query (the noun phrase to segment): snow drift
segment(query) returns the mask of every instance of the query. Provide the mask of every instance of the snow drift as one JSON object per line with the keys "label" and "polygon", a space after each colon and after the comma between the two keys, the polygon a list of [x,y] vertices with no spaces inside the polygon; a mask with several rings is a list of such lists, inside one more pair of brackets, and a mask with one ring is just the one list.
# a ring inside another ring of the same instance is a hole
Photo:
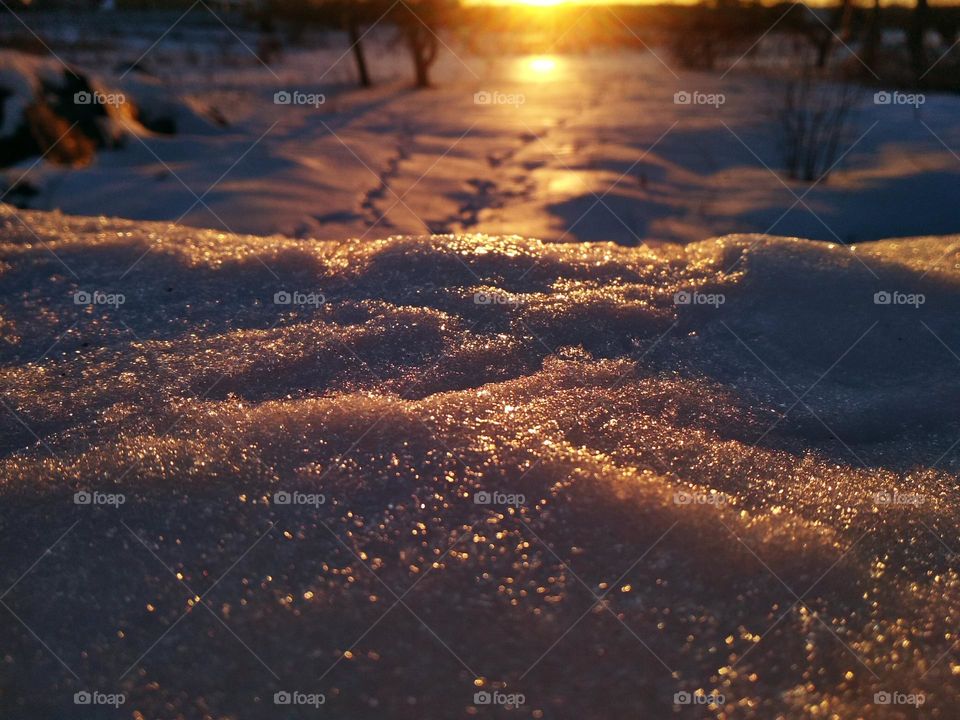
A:
{"label": "snow drift", "polygon": [[72,714],[75,692],[123,693],[127,717],[286,717],[282,693],[323,694],[322,714],[340,718],[486,717],[505,696],[523,703],[509,711],[521,717],[894,718],[951,716],[958,698],[956,511],[960,328],[960,238],[922,238],[844,247],[789,238],[733,236],[662,250],[471,235],[328,242],[230,235],[175,226],[5,210],[0,229],[2,444],[0,521],[4,529],[3,705],[9,718]]}
{"label": "snow drift", "polygon": [[57,58],[34,56],[13,51],[0,51],[0,168],[25,162],[38,163],[41,157],[57,165],[79,167],[91,164],[97,150],[119,148],[133,136],[148,136],[153,133],[169,135],[184,132],[194,135],[212,134],[223,121],[215,110],[172,95],[157,79],[137,73],[107,82],[97,74],[64,65]]}

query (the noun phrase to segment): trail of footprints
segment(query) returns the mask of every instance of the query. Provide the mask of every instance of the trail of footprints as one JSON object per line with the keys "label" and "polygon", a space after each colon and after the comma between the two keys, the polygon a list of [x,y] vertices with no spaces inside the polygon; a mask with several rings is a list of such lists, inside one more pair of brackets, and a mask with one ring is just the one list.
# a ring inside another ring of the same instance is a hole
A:
{"label": "trail of footprints", "polygon": [[[468,230],[475,227],[479,222],[481,213],[485,210],[502,208],[512,200],[531,197],[535,189],[535,183],[527,173],[544,163],[524,163],[519,166],[524,172],[512,175],[498,182],[487,177],[470,179],[464,181],[470,191],[458,207],[456,214],[451,217],[430,224],[431,231],[439,234]],[[546,132],[539,135],[532,132],[524,132],[517,136],[520,142],[513,147],[488,153],[485,158],[491,175],[503,173],[522,150],[539,139],[545,138]]]}
{"label": "trail of footprints", "polygon": [[[488,152],[484,159],[489,170],[483,177],[475,177],[465,180],[465,192],[456,194],[461,199],[456,211],[452,216],[435,220],[424,220],[431,233],[440,234],[469,230],[477,225],[484,210],[502,208],[514,200],[532,197],[536,185],[528,173],[546,164],[543,160],[515,163],[516,157],[532,143],[543,140],[547,134],[546,130],[539,134],[528,131],[516,136],[518,142],[512,147]],[[388,216],[389,209],[399,201],[391,185],[401,174],[403,164],[411,158],[410,148],[415,136],[409,125],[403,124],[396,138],[396,151],[387,161],[385,168],[378,175],[378,183],[362,195],[359,214],[368,228],[380,227],[387,230],[398,229]],[[563,127],[566,121],[562,120],[556,126]],[[490,178],[497,175],[504,176],[497,179]]]}
{"label": "trail of footprints", "polygon": [[[395,227],[388,217],[390,207],[399,202],[399,196],[394,196],[390,183],[399,176],[401,164],[410,158],[410,153],[407,148],[413,139],[413,134],[408,125],[403,124],[397,137],[396,152],[388,159],[385,169],[378,174],[379,183],[365,193],[360,205],[363,218],[368,227],[380,226],[391,229]],[[391,196],[388,207],[381,211],[380,204],[388,194]]]}

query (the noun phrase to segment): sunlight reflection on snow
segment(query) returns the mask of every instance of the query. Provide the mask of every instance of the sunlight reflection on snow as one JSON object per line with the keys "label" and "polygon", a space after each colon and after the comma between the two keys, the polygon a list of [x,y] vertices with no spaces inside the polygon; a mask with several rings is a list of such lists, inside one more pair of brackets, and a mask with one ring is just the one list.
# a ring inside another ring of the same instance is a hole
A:
{"label": "sunlight reflection on snow", "polygon": [[558,72],[561,62],[556,56],[544,55],[530,56],[532,57],[523,58],[520,62],[518,74],[525,80],[532,81],[545,81],[557,79]]}

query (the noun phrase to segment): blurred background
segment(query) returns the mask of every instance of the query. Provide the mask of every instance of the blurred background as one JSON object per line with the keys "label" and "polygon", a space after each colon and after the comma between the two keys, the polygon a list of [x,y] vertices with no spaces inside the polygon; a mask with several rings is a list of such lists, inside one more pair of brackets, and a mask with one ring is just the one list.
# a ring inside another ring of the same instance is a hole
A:
{"label": "blurred background", "polygon": [[960,114],[960,8],[919,1],[913,6],[868,2],[817,4],[714,1],[678,4],[422,0],[116,0],[108,1],[4,0],[0,30],[0,193],[10,206],[181,223],[231,233],[281,234],[318,239],[460,232],[519,234],[553,241],[688,242],[731,232],[760,232],[846,243],[890,237],[959,232]]}

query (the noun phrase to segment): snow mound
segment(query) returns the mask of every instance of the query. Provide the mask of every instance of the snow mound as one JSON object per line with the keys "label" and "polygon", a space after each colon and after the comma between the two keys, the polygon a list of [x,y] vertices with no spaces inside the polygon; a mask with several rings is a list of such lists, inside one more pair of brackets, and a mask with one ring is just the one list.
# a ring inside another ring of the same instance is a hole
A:
{"label": "snow mound", "polygon": [[75,166],[89,165],[97,148],[116,148],[133,135],[144,136],[152,133],[173,134],[180,132],[200,135],[215,132],[220,121],[214,111],[200,107],[199,103],[175,96],[156,79],[133,75],[109,80],[79,68],[69,68],[55,58],[30,56],[18,51],[0,51],[0,168],[41,157],[56,164]]}
{"label": "snow mound", "polygon": [[276,718],[275,692],[323,693],[331,717],[406,718],[482,715],[475,692],[519,693],[521,717],[909,717],[921,695],[925,717],[949,717],[958,698],[955,636],[960,594],[955,555],[960,383],[960,237],[922,238],[844,247],[789,238],[736,235],[664,250],[472,235],[327,242],[231,235],[164,224],[15,212],[5,206],[0,228],[2,443],[0,486],[8,609],[21,619],[3,624],[5,663],[0,690],[17,718],[70,712],[77,691],[123,692],[124,711],[150,717]]}

